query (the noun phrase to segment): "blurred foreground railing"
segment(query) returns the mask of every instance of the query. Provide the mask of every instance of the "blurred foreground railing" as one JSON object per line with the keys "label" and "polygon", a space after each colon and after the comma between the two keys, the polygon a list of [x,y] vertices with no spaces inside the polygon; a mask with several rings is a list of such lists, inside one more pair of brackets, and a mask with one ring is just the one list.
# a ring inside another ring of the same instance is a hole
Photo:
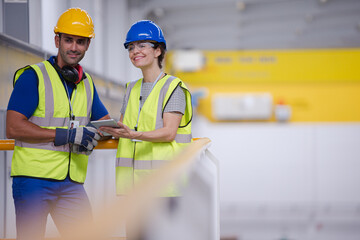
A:
{"label": "blurred foreground railing", "polygon": [[[118,144],[118,140],[112,139],[108,140],[102,141],[98,141],[98,145],[97,145],[96,149],[116,149]],[[3,150],[12,150],[14,149],[14,145],[15,141],[11,139],[7,139],[5,140],[0,140],[0,151]]]}
{"label": "blurred foreground railing", "polygon": [[[163,240],[216,240],[220,240],[219,213],[219,168],[217,159],[209,152],[210,139],[206,138],[196,139],[170,162],[149,175],[131,191],[123,197],[118,197],[112,202],[102,207],[93,225],[79,223],[71,231],[74,235],[69,239],[97,239],[112,239],[113,233],[121,229],[126,229],[127,235],[126,239],[132,239]],[[171,198],[159,198],[160,192],[171,182],[178,183],[181,193],[181,197]],[[96,149],[113,149],[117,147],[118,140],[100,141]],[[0,150],[12,150],[14,146],[14,140],[0,140]]]}

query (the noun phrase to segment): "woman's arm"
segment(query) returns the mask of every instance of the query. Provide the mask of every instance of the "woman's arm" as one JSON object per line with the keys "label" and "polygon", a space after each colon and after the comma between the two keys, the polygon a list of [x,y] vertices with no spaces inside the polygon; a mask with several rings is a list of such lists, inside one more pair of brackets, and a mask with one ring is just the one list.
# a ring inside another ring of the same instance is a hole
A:
{"label": "woman's arm", "polygon": [[120,128],[102,127],[99,129],[109,133],[116,138],[123,138],[134,139],[153,142],[170,142],[174,140],[182,117],[182,114],[174,112],[164,113],[163,119],[164,127],[156,130],[143,132],[131,130],[129,127],[122,123],[122,116],[118,124]]}

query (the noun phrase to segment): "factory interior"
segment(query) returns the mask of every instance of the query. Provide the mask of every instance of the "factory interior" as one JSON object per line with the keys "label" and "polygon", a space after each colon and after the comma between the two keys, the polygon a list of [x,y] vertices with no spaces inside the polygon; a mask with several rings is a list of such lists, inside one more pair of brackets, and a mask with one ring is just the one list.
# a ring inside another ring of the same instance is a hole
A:
{"label": "factory interior", "polygon": [[[13,87],[14,73],[20,68],[43,61],[58,53],[54,41],[54,28],[60,15],[69,8],[81,8],[88,12],[94,23],[95,35],[81,64],[85,71],[91,75],[100,98],[112,118],[118,121],[126,90],[126,84],[141,78],[141,71],[133,66],[124,45],[126,35],[132,24],[140,20],[151,20],[162,28],[167,45],[163,71],[184,81],[191,94],[192,106],[192,144],[174,159],[178,166],[166,166],[126,198],[118,197],[115,190],[115,164],[117,143],[115,139],[99,144],[90,156],[84,186],[89,197],[97,225],[73,227],[85,236],[74,239],[96,239],[94,234],[101,234],[101,239],[128,239],[124,222],[133,221],[134,228],[145,233],[147,240],[360,240],[360,0],[94,0],[0,0],[0,240],[16,239],[15,209],[12,192],[11,164],[13,152],[13,139],[6,138],[6,112]],[[182,185],[184,195],[174,209],[167,209],[148,189],[160,189],[163,182],[176,181],[180,186],[183,175],[187,175],[187,184]],[[45,239],[60,239],[57,228],[49,215],[45,235]]]}

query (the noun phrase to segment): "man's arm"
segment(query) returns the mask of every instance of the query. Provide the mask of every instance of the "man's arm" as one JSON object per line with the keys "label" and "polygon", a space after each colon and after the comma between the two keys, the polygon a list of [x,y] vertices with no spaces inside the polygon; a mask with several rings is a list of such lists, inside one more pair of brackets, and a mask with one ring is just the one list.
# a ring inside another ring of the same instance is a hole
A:
{"label": "man's arm", "polygon": [[33,143],[37,143],[54,142],[54,146],[59,146],[64,145],[70,143],[75,144],[81,146],[85,150],[92,150],[97,144],[97,140],[99,140],[100,136],[95,128],[91,127],[82,127],[71,129],[64,129],[60,128],[54,129],[50,129],[42,128],[32,123],[22,114],[12,110],[7,110],[7,123],[6,130],[7,138],[19,140],[25,142]]}
{"label": "man's arm", "polygon": [[7,138],[19,140],[32,143],[37,143],[54,141],[55,134],[55,130],[44,129],[32,123],[28,120],[36,109],[38,104],[38,79],[36,74],[33,69],[28,69],[20,76],[15,85],[12,93],[9,100],[7,114],[6,126],[6,130]]}
{"label": "man's arm", "polygon": [[14,139],[26,142],[35,143],[50,142],[54,141],[55,137],[55,129],[48,129],[42,128],[37,125],[30,122],[26,116],[18,112],[12,110],[8,110],[6,120],[6,136],[10,139]]}

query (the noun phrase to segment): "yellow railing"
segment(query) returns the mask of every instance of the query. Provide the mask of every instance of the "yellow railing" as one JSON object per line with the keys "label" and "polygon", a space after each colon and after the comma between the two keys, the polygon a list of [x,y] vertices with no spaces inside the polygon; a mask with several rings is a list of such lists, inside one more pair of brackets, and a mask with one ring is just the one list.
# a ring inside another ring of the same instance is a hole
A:
{"label": "yellow railing", "polygon": [[[97,146],[96,149],[116,149],[118,144],[118,140],[112,139],[109,140],[99,141]],[[12,150],[14,149],[14,145],[15,141],[11,139],[7,139],[5,140],[0,140],[0,151],[3,150]]]}
{"label": "yellow railing", "polygon": [[14,148],[14,140],[0,140],[0,150],[13,150]]}
{"label": "yellow railing", "polygon": [[[111,140],[98,141],[98,144],[95,149],[116,149],[118,145],[118,140],[116,139],[109,139]],[[13,150],[15,141],[12,139],[2,139],[4,140],[0,140],[0,151],[5,150]],[[200,138],[193,138],[194,141],[202,139]]]}

